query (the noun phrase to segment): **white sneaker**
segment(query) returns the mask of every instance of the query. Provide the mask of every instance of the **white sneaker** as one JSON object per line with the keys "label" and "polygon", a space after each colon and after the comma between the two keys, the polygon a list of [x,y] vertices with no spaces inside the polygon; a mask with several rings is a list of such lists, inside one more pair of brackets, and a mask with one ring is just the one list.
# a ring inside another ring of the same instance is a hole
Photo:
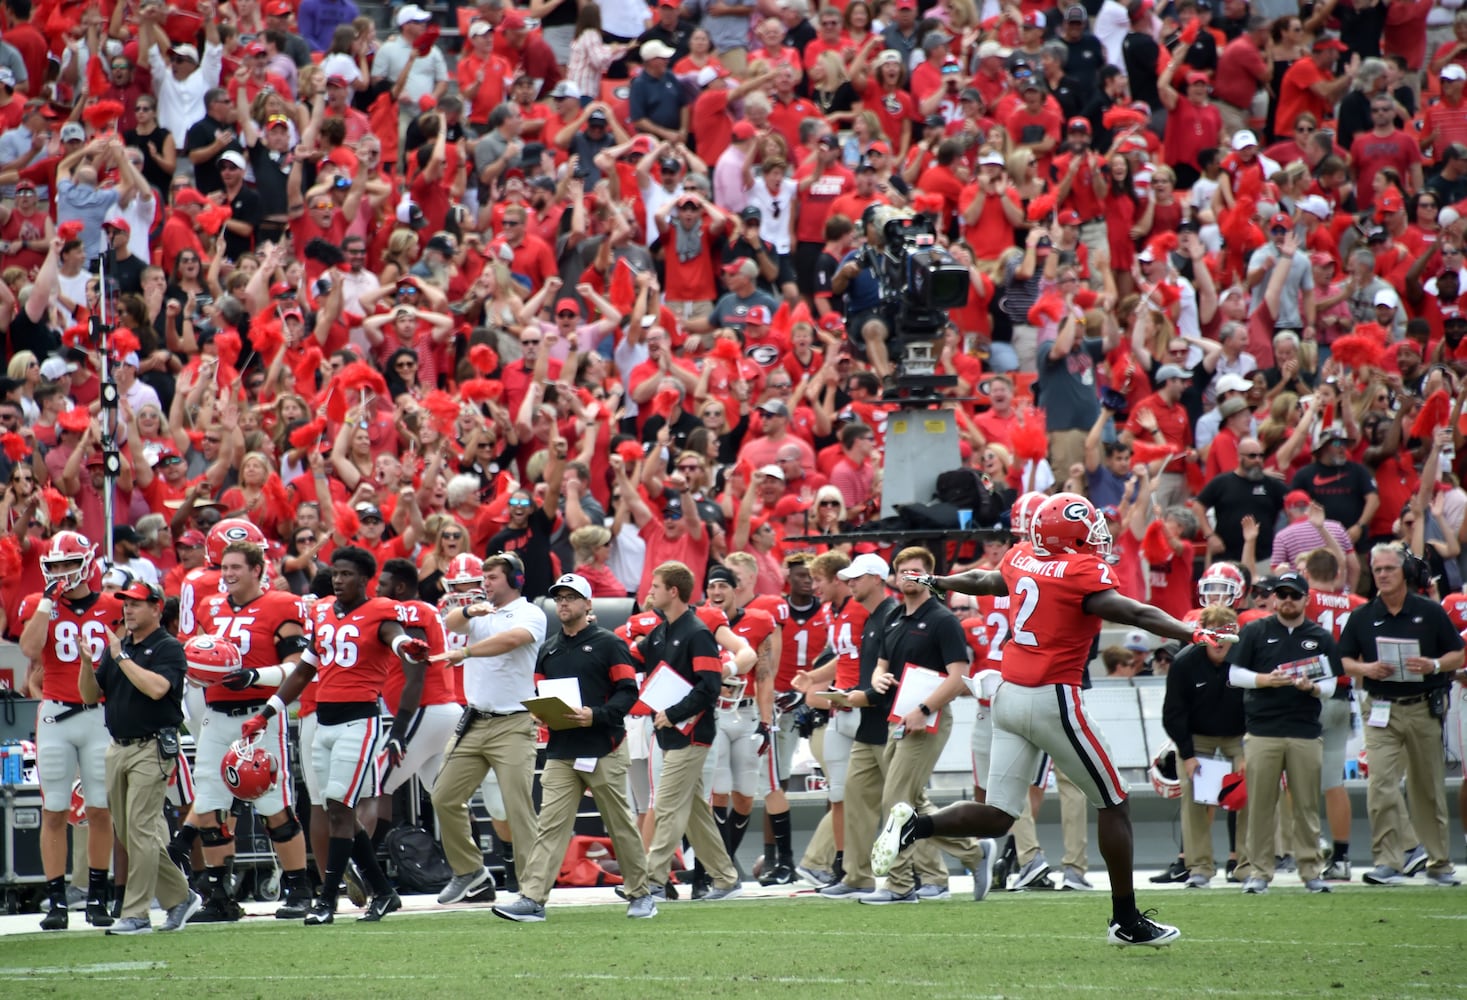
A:
{"label": "white sneaker", "polygon": [[478,871],[461,875],[455,875],[437,898],[437,902],[441,905],[449,905],[460,902],[468,895],[482,887],[491,877],[487,869],[481,867]]}
{"label": "white sneaker", "polygon": [[930,884],[923,884],[916,889],[919,899],[926,901],[936,901],[947,900],[951,898],[951,891],[946,887]]}
{"label": "white sneaker", "polygon": [[915,809],[908,803],[899,801],[891,809],[886,821],[871,850],[871,862],[873,874],[879,877],[886,875],[901,852],[912,840],[911,828],[914,824]]}

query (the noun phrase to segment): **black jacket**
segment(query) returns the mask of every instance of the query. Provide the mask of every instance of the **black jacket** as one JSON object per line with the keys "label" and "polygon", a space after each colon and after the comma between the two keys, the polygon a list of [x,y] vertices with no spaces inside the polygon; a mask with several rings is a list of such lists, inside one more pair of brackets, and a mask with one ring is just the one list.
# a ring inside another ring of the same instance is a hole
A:
{"label": "black jacket", "polygon": [[1175,743],[1179,759],[1196,757],[1193,736],[1226,737],[1241,737],[1245,731],[1243,690],[1228,685],[1229,663],[1213,664],[1202,645],[1192,645],[1178,655],[1167,675],[1163,712],[1163,726],[1169,738]]}
{"label": "black jacket", "polygon": [[536,680],[574,678],[578,681],[582,705],[591,709],[593,722],[590,727],[550,731],[546,754],[549,759],[569,759],[606,756],[616,749],[625,737],[624,717],[637,700],[636,672],[626,643],[614,633],[597,625],[590,625],[569,638],[564,632],[556,633],[543,644],[537,657]]}
{"label": "black jacket", "polygon": [[712,710],[721,692],[722,668],[717,642],[702,621],[689,609],[673,623],[662,622],[646,639],[641,653],[649,675],[663,662],[694,686],[684,699],[666,710],[668,719],[677,724],[696,718],[690,737],[674,727],[656,729],[658,744],[664,751],[682,749],[692,745],[711,746],[716,732]]}

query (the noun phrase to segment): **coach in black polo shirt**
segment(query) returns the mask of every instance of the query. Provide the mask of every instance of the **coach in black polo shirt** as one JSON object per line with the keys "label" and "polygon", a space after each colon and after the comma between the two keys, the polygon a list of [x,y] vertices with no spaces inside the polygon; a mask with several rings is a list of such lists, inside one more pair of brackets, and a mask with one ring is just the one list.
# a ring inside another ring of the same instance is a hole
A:
{"label": "coach in black polo shirt", "polygon": [[177,758],[177,727],[183,723],[182,700],[186,667],[183,645],[159,625],[164,596],[160,588],[139,580],[121,591],[126,636],[109,633],[109,645],[94,673],[91,658],[84,653],[77,683],[84,702],[92,706],[105,697],[104,720],[112,739],[106,755],[106,777],[115,835],[128,850],[129,870],[120,918],[107,934],[142,934],[152,932],[148,906],[156,897],[168,913],[162,930],[178,930],[203,903],[165,853],[170,837],[163,811],[165,792]]}
{"label": "coach in black polo shirt", "polygon": [[[1446,713],[1452,674],[1464,665],[1463,641],[1440,603],[1415,593],[1407,577],[1403,547],[1393,543],[1374,546],[1371,553],[1371,570],[1377,593],[1375,599],[1352,613],[1341,634],[1340,651],[1346,671],[1364,682],[1365,743],[1370,764],[1367,806],[1371,825],[1374,869],[1362,877],[1367,884],[1390,885],[1403,883],[1407,844],[1400,835],[1407,813],[1400,786],[1404,772],[1411,823],[1427,854],[1427,879],[1441,885],[1458,885],[1449,856],[1448,818],[1442,746],[1442,726]],[[1415,654],[1405,659],[1400,669],[1383,659],[1377,639],[1385,637],[1415,641]]]}
{"label": "coach in black polo shirt", "polygon": [[1301,575],[1290,571],[1273,579],[1274,615],[1246,625],[1230,655],[1229,684],[1243,689],[1246,733],[1244,746],[1250,811],[1245,850],[1254,872],[1244,882],[1245,893],[1264,894],[1275,873],[1274,840],[1281,774],[1287,774],[1299,844],[1295,847],[1299,873],[1311,893],[1331,891],[1321,876],[1322,865],[1318,847],[1323,747],[1320,702],[1333,694],[1341,668],[1331,633],[1306,618],[1308,585]]}
{"label": "coach in black polo shirt", "polygon": [[626,798],[628,764],[624,717],[638,699],[635,671],[626,643],[613,632],[588,622],[593,591],[584,577],[566,573],[549,588],[562,630],[546,640],[539,652],[536,667],[537,681],[570,679],[577,682],[579,706],[574,712],[577,728],[550,730],[542,779],[542,800],[535,843],[520,878],[520,900],[494,908],[495,915],[522,922],[544,921],[544,905],[570,841],[579,803],[588,790],[594,799],[621,866],[630,917],[646,918],[657,914],[655,903],[648,893],[643,844]]}

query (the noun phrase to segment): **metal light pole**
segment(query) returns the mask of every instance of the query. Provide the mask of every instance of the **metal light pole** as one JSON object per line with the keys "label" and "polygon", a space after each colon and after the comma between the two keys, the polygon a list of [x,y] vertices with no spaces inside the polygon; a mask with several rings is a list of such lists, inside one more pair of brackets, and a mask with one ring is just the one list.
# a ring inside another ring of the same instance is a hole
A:
{"label": "metal light pole", "polygon": [[108,313],[109,287],[107,275],[105,251],[99,258],[99,283],[98,310],[90,318],[92,342],[98,347],[101,357],[101,386],[100,390],[105,487],[104,500],[104,514],[105,534],[103,541],[106,563],[110,568],[114,557],[113,532],[115,521],[115,489],[122,469],[116,437],[119,408],[119,391],[114,380],[110,355],[112,327]]}

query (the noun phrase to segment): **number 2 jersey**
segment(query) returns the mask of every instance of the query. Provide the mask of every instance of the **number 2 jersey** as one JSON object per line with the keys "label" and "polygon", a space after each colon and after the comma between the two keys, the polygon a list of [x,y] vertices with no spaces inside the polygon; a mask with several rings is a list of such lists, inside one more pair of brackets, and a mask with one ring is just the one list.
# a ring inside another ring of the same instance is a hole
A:
{"label": "number 2 jersey", "polygon": [[1084,611],[1084,601],[1093,594],[1116,589],[1117,583],[1113,569],[1098,557],[1087,553],[1063,555],[1046,559],[1037,558],[1027,547],[1016,546],[1004,557],[1000,569],[1009,592],[1009,636],[1002,648],[1001,668],[1003,680],[1030,687],[1058,684],[1080,686],[1093,645],[1104,620]]}
{"label": "number 2 jersey", "polygon": [[372,598],[349,611],[343,610],[335,598],[323,598],[315,604],[311,617],[311,647],[305,658],[313,662],[317,671],[316,703],[324,724],[329,724],[324,707],[332,703],[370,704],[374,714],[377,700],[387,685],[388,676],[397,664],[397,656],[377,637],[383,623],[399,621],[398,604],[385,598]]}
{"label": "number 2 jersey", "polygon": [[[82,652],[84,648],[94,664],[100,661],[107,646],[107,629],[111,627],[121,634],[122,605],[118,597],[110,594],[95,594],[74,602],[61,598],[54,601],[42,660],[43,666],[42,698],[76,705],[83,702],[77,685]],[[33,608],[39,602],[41,594],[29,596],[23,603],[24,608]]]}
{"label": "number 2 jersey", "polygon": [[[258,668],[280,665],[286,657],[304,650],[309,609],[305,600],[287,592],[265,591],[243,606],[236,607],[227,594],[212,594],[202,599],[197,608],[196,633],[215,635],[232,641],[240,651],[244,668]],[[257,685],[236,691],[217,683],[205,688],[205,700],[208,705],[227,705],[236,703],[263,702],[277,690],[273,686]],[[300,634],[287,636],[282,634],[288,625],[299,626]]]}

